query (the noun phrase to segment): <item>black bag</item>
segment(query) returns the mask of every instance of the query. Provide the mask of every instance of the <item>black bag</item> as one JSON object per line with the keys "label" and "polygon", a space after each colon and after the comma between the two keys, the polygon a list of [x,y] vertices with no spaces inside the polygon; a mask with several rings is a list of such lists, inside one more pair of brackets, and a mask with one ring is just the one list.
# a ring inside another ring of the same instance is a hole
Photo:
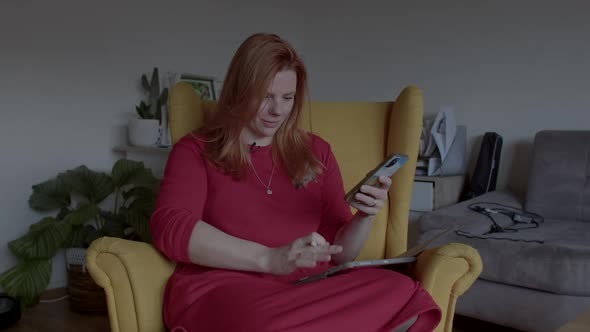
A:
{"label": "black bag", "polygon": [[477,161],[469,186],[464,196],[464,200],[470,199],[481,195],[487,192],[495,190],[500,162],[501,152],[503,139],[497,132],[486,132],[484,135]]}

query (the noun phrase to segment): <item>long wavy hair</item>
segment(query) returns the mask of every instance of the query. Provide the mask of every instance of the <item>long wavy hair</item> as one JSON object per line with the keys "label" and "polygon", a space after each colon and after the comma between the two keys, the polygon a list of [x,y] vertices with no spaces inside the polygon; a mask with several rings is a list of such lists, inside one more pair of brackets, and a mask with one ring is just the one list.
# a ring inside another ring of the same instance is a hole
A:
{"label": "long wavy hair", "polygon": [[296,92],[292,111],[273,137],[272,153],[274,161],[285,168],[294,186],[303,186],[322,172],[323,166],[314,155],[311,149],[309,133],[297,127],[307,91],[307,77],[305,65],[290,44],[276,35],[259,33],[251,36],[242,43],[236,52],[230,64],[218,102],[217,109],[209,122],[199,130],[198,134],[205,138],[207,142],[205,154],[207,158],[217,169],[238,179],[244,177],[244,172],[251,162],[247,145],[241,139],[242,130],[254,119],[273,79],[278,72],[284,70],[294,70],[297,76]]}

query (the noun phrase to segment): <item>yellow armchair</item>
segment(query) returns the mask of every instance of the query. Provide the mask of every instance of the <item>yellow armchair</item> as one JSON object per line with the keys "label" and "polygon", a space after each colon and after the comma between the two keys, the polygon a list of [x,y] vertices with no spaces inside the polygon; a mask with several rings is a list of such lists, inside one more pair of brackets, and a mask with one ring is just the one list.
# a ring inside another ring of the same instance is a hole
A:
{"label": "yellow armchair", "polygon": [[[396,256],[406,250],[410,201],[422,125],[423,109],[421,90],[410,85],[402,91],[395,102],[311,102],[306,105],[301,126],[321,136],[329,142],[339,163],[346,188],[350,188],[386,156],[394,152],[409,155],[409,162],[393,176],[388,203],[378,216],[364,248],[357,259],[373,259]],[[93,278],[106,292],[109,316],[112,331],[165,331],[162,316],[162,300],[165,285],[175,266],[149,244],[111,238],[102,238],[93,242],[87,253],[87,267]],[[481,259],[476,250],[464,244],[453,243],[423,252],[409,271],[410,276],[421,282],[443,311],[442,319],[436,331],[451,332],[456,299],[466,291],[481,273],[482,265]],[[180,82],[172,88],[170,96],[170,124],[172,141],[176,142],[187,133],[202,124],[214,110],[215,102],[201,101],[190,85]]]}

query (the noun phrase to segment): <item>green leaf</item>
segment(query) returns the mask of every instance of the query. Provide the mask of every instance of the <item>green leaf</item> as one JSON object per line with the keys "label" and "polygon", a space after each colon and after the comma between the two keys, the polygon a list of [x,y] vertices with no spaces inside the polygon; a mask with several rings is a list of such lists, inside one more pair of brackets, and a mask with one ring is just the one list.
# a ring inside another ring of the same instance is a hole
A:
{"label": "green leaf", "polygon": [[30,225],[28,230],[32,233],[41,231],[48,226],[48,224],[57,222],[57,219],[56,219],[52,217],[46,217],[35,223]]}
{"label": "green leaf", "polygon": [[136,111],[139,117],[142,118],[143,118],[142,114],[142,110],[137,106],[136,107]]}
{"label": "green leaf", "polygon": [[59,177],[45,181],[32,187],[33,192],[29,198],[29,206],[33,209],[39,211],[49,211],[69,206],[71,201],[70,194],[70,187],[61,179]]}
{"label": "green leaf", "polygon": [[6,271],[0,275],[0,284],[6,293],[11,296],[19,298],[26,305],[34,304],[40,293],[47,288],[51,277],[52,263],[52,259],[44,259],[40,260],[21,261],[14,267]]}
{"label": "green leaf", "polygon": [[116,188],[120,188],[126,185],[133,184],[138,185],[151,184],[157,181],[150,169],[144,166],[143,162],[126,159],[119,159],[114,165],[112,169],[112,182]]}
{"label": "green leaf", "polygon": [[156,92],[159,93],[160,86],[159,73],[158,68],[156,67],[153,68],[152,76],[150,82],[150,87],[151,91],[149,91],[153,94],[154,91],[158,91]]}
{"label": "green leaf", "polygon": [[149,110],[150,118],[155,120],[158,113],[158,109],[159,105],[157,101],[157,100],[152,102],[151,101]]}
{"label": "green leaf", "polygon": [[119,216],[115,215],[112,211],[103,210],[99,210],[99,214],[102,220],[109,220],[117,218]]}
{"label": "green leaf", "polygon": [[74,210],[63,219],[63,222],[67,223],[73,226],[83,225],[83,224],[92,219],[99,214],[99,208],[95,204],[89,203],[79,203],[75,210]]}
{"label": "green leaf", "polygon": [[112,219],[107,221],[101,229],[102,236],[106,236],[120,238],[124,238],[125,234],[125,230],[126,226],[120,220],[116,219]]}
{"label": "green leaf", "polygon": [[96,204],[100,203],[114,191],[112,180],[110,176],[104,173],[92,171],[85,166],[80,166],[75,169],[69,170],[61,175],[60,176],[64,182],[68,183],[72,188],[74,192],[84,197],[89,201]]}
{"label": "green leaf", "polygon": [[64,244],[64,248],[87,248],[89,244],[86,242],[86,238],[96,229],[91,225],[83,225],[81,226],[76,226],[73,228],[72,235],[69,242]]}
{"label": "green leaf", "polygon": [[150,91],[150,85],[148,81],[147,77],[144,73],[141,77],[141,79],[142,85],[145,90]]}
{"label": "green leaf", "polygon": [[84,244],[84,239],[88,230],[87,227],[94,228],[88,225],[84,227],[83,226],[87,221],[91,220],[97,216],[100,210],[97,206],[91,203],[80,203],[77,208],[66,215],[58,222],[66,223],[71,226],[71,231],[65,239],[62,245],[62,248],[68,248],[75,247],[82,248]]}
{"label": "green leaf", "polygon": [[35,259],[47,259],[53,257],[58,250],[63,247],[64,243],[70,238],[72,230],[72,225],[64,220],[58,221],[51,217],[46,217],[37,223],[30,226],[30,232],[19,238],[8,243],[9,248],[15,256],[28,260]]}
{"label": "green leaf", "polygon": [[84,239],[85,245],[89,246],[93,241],[103,236],[101,231],[96,229],[93,229],[87,234],[85,240]]}
{"label": "green leaf", "polygon": [[70,207],[62,207],[56,217],[57,220],[61,220],[68,215],[71,211],[69,208]]}
{"label": "green leaf", "polygon": [[140,210],[148,214],[152,213],[154,209],[157,196],[156,192],[150,188],[144,187],[134,187],[129,190],[122,193],[122,198],[123,196],[125,202],[131,202],[126,205],[131,209],[135,209]]}
{"label": "green leaf", "polygon": [[142,212],[134,210],[124,209],[122,213],[125,219],[125,222],[132,227],[137,235],[142,241],[151,243],[152,238],[149,225],[150,221],[150,217]]}
{"label": "green leaf", "polygon": [[144,101],[141,101],[139,106],[136,106],[136,110],[141,118],[144,119],[149,119],[153,118],[153,114],[150,113],[150,105],[145,103]]}

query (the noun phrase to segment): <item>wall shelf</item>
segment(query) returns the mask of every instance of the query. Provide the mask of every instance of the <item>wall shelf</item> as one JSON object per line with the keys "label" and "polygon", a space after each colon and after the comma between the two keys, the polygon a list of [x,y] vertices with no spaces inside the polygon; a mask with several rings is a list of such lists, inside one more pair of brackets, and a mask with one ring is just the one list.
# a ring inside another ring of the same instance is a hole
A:
{"label": "wall shelf", "polygon": [[164,153],[168,154],[171,150],[171,147],[160,147],[156,146],[150,147],[137,146],[125,145],[114,146],[113,151],[121,153],[134,153],[132,152],[139,153]]}
{"label": "wall shelf", "polygon": [[157,177],[162,177],[164,172],[167,159],[172,147],[157,147],[159,146],[148,147],[125,145],[118,145],[113,148],[114,152],[126,159],[142,161],[146,167],[150,168]]}

